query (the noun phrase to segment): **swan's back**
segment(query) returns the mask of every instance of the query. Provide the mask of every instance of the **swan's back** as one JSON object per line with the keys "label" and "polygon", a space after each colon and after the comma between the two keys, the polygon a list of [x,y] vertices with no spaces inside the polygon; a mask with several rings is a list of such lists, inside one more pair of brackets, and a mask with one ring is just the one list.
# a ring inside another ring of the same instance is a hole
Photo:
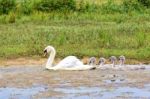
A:
{"label": "swan's back", "polygon": [[69,56],[65,58],[57,64],[58,67],[69,68],[76,66],[80,66],[84,64],[76,57],[74,56]]}

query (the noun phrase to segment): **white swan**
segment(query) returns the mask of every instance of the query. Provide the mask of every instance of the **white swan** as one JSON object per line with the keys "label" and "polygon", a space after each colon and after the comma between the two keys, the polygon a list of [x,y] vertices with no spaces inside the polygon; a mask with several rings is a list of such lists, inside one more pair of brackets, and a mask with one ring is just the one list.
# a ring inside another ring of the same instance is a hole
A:
{"label": "white swan", "polygon": [[95,67],[87,65],[84,65],[83,62],[80,61],[77,57],[73,56],[69,56],[65,58],[61,61],[55,66],[52,66],[52,64],[54,60],[56,53],[55,48],[51,46],[47,46],[44,50],[45,55],[49,53],[50,53],[50,55],[46,64],[46,69],[57,70],[86,70],[95,69]]}

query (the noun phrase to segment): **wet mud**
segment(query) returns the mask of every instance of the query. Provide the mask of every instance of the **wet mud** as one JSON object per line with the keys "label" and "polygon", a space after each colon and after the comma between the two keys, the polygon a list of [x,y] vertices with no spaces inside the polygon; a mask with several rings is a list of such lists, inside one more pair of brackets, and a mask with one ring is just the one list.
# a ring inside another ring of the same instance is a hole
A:
{"label": "wet mud", "polygon": [[79,99],[129,99],[150,99],[150,70],[148,65],[147,64],[147,69],[143,70],[123,70],[125,71],[119,70],[100,70],[100,69],[84,71],[57,71],[47,70],[41,65],[26,65],[20,66],[22,65],[14,66],[16,65],[12,66],[4,67],[6,66],[0,66],[0,99],[59,99],[68,99],[72,98]]}

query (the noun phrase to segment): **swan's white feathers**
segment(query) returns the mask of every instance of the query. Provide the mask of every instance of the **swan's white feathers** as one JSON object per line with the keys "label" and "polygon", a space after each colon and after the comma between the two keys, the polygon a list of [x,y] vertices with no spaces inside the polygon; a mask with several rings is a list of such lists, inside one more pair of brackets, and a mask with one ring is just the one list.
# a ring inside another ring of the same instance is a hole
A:
{"label": "swan's white feathers", "polygon": [[65,68],[69,68],[77,66],[80,66],[84,64],[76,57],[74,56],[69,56],[65,58],[56,65],[56,66]]}
{"label": "swan's white feathers", "polygon": [[65,58],[61,61],[55,66],[52,67],[52,63],[55,57],[56,52],[54,48],[55,47],[49,46],[48,46],[44,49],[45,52],[46,50],[48,54],[49,52],[50,54],[49,58],[46,64],[46,68],[48,69],[55,70],[87,70],[95,68],[95,67],[87,65],[84,65],[82,61],[80,61],[77,57],[73,56],[69,56]]}

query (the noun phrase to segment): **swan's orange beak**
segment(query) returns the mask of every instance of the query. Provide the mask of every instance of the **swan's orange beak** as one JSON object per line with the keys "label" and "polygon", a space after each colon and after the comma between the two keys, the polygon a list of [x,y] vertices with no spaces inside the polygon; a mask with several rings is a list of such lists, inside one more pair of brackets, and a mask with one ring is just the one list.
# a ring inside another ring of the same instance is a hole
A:
{"label": "swan's orange beak", "polygon": [[47,54],[47,50],[44,50],[44,56],[48,55]]}

